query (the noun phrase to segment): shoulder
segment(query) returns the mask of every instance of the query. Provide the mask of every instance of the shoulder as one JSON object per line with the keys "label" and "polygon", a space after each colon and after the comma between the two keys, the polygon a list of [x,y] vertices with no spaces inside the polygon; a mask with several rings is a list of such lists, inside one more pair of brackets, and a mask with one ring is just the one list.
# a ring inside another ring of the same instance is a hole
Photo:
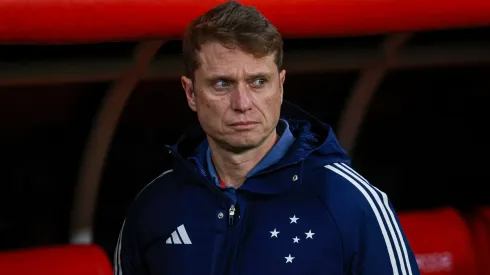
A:
{"label": "shoulder", "polygon": [[325,165],[315,172],[315,179],[312,179],[307,183],[319,199],[321,200],[337,226],[343,242],[346,255],[349,258],[357,252],[364,244],[368,238],[372,239],[381,238],[379,243],[385,243],[391,246],[386,234],[395,230],[399,231],[395,213],[386,194],[371,184],[361,175],[346,163],[331,163]]}
{"label": "shoulder", "polygon": [[156,177],[150,182],[143,187],[137,194],[132,201],[126,214],[126,223],[140,223],[142,219],[146,219],[150,215],[151,217],[153,210],[160,208],[158,205],[165,201],[165,197],[169,195],[173,185],[173,182],[175,182],[175,174],[173,169],[168,169],[163,172]]}
{"label": "shoulder", "polygon": [[333,217],[341,233],[346,259],[353,264],[352,268],[356,270],[362,269],[368,274],[398,274],[397,270],[412,270],[414,274],[419,274],[413,253],[405,237],[395,211],[387,195],[377,188],[347,164],[334,163],[323,166],[327,171],[323,173],[323,181],[318,181],[314,184],[317,188],[318,196],[322,198]]}
{"label": "shoulder", "polygon": [[148,232],[155,225],[155,221],[163,209],[168,209],[169,198],[172,196],[172,188],[175,188],[177,180],[175,178],[175,173],[173,169],[167,169],[142,188],[132,201],[126,213],[124,222],[122,228],[122,233],[125,239],[127,238],[137,240],[137,243],[146,243],[147,239],[155,234]]}
{"label": "shoulder", "polygon": [[315,178],[310,178],[307,183],[312,190],[324,204],[333,217],[339,227],[343,231],[354,232],[359,230],[359,227],[367,220],[377,220],[381,211],[386,211],[390,207],[388,198],[386,194],[374,186],[361,175],[346,163],[331,163],[320,167],[316,168],[314,173],[310,173]]}
{"label": "shoulder", "polygon": [[165,170],[144,186],[135,196],[130,206],[128,216],[137,215],[141,215],[145,212],[157,209],[162,209],[164,203],[171,201],[170,197],[173,197],[177,194],[179,194],[178,189],[186,185],[182,183],[184,180],[178,171],[177,172],[174,168]]}
{"label": "shoulder", "polygon": [[171,182],[173,177],[172,173],[175,171],[172,169],[168,169],[163,172],[156,177],[141,189],[135,198],[135,201],[139,199],[140,200],[154,194],[153,191],[157,191],[166,187],[165,183]]}

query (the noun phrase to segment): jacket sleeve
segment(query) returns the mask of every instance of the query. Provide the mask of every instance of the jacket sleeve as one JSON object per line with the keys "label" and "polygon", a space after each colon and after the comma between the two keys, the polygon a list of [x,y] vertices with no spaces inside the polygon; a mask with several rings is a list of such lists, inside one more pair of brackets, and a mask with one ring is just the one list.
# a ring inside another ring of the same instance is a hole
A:
{"label": "jacket sleeve", "polygon": [[134,231],[133,227],[129,221],[125,220],[120,231],[118,241],[115,249],[114,256],[114,275],[142,275],[146,274],[142,267],[142,263],[139,256],[140,252],[137,243],[136,235]]}
{"label": "jacket sleeve", "polygon": [[360,226],[357,255],[354,261],[354,265],[352,269],[356,275],[379,275],[383,274],[404,275],[420,275],[419,269],[413,252],[402,229],[393,207],[385,194],[373,187],[374,192],[378,194],[380,199],[378,205],[374,195],[372,202],[374,207],[364,213],[364,219]]}
{"label": "jacket sleeve", "polygon": [[420,275],[415,257],[400,224],[395,211],[387,195],[371,184],[351,167],[341,162],[324,166],[330,171],[327,175],[326,194],[329,208],[335,219],[343,240],[344,258],[344,267],[348,275]]}
{"label": "jacket sleeve", "polygon": [[154,221],[152,210],[159,209],[159,205],[154,203],[162,200],[160,194],[167,192],[161,188],[161,181],[163,177],[174,170],[166,170],[148,184],[139,192],[129,208],[129,209],[119,234],[118,240],[114,254],[114,275],[145,275],[150,273],[150,267],[145,260],[145,253],[147,245],[152,236],[148,231],[149,223]]}

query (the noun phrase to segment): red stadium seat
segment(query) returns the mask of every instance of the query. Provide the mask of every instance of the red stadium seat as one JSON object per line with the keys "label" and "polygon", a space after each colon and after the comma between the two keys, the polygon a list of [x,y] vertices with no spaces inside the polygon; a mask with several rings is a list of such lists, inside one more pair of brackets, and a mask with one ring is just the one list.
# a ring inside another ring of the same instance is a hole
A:
{"label": "red stadium seat", "polygon": [[0,274],[17,275],[108,275],[112,274],[112,268],[108,258],[103,250],[95,245],[68,245],[54,247],[19,250],[0,253]]}
{"label": "red stadium seat", "polygon": [[473,244],[469,229],[465,221],[458,211],[448,208],[442,209],[419,212],[403,213],[399,213],[399,219],[417,259],[421,274],[432,275],[478,275],[477,270]]}
{"label": "red stadium seat", "polygon": [[467,221],[469,225],[474,242],[475,252],[478,268],[478,275],[486,275],[490,274],[490,208],[481,208],[466,215]]}

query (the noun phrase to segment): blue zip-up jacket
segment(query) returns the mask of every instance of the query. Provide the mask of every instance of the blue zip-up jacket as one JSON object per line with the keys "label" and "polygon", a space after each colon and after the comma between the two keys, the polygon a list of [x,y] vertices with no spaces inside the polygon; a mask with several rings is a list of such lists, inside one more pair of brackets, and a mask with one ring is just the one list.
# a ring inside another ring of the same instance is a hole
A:
{"label": "blue zip-up jacket", "polygon": [[249,177],[244,184],[230,195],[216,185],[210,175],[208,167],[206,137],[200,128],[184,134],[176,145],[167,147],[175,160],[172,169],[165,171],[140,192],[130,208],[121,230],[114,258],[115,275],[196,275],[258,275],[262,274],[301,275],[388,275],[416,275],[420,274],[412,251],[390,202],[385,193],[376,188],[349,166],[349,159],[338,143],[331,128],[297,108],[285,102],[283,106],[283,118],[287,121],[294,140],[287,152],[279,161]]}

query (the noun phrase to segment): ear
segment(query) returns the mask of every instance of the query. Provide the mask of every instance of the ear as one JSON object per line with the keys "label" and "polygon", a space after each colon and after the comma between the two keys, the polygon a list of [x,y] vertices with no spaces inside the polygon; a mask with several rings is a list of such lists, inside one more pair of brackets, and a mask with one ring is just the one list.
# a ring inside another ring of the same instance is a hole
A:
{"label": "ear", "polygon": [[280,72],[279,77],[280,77],[280,81],[281,97],[281,103],[282,101],[284,91],[283,86],[285,81],[286,75],[286,71],[284,69]]}
{"label": "ear", "polygon": [[185,76],[182,76],[181,79],[181,83],[186,95],[187,101],[190,108],[192,110],[195,112],[196,112],[197,108],[196,109],[195,93],[192,80],[189,78]]}
{"label": "ear", "polygon": [[284,82],[285,82],[286,72],[284,69],[279,73],[281,74],[279,74],[281,86],[283,86]]}

